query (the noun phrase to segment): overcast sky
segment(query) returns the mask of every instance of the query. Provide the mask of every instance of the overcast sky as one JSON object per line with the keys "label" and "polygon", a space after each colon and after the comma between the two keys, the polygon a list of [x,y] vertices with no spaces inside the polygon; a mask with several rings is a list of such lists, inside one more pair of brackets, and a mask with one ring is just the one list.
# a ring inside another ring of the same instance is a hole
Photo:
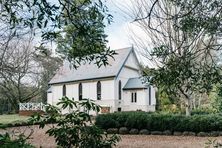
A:
{"label": "overcast sky", "polygon": [[[104,4],[108,7],[109,11],[109,12],[113,17],[113,22],[105,28],[105,32],[108,36],[108,44],[107,46],[111,48],[113,50],[128,47],[132,47],[134,44],[135,49],[138,50],[135,46],[135,42],[133,42],[132,37],[136,37],[135,36],[141,40],[146,40],[147,38],[146,34],[134,23],[132,23],[133,19],[129,17],[131,13],[132,13],[130,9],[136,1],[137,0],[103,0],[107,2]],[[153,67],[149,60],[148,60],[142,56],[137,51],[137,56],[140,61],[141,62],[146,65],[151,65],[151,67]],[[57,0],[52,0],[50,1],[54,2]]]}
{"label": "overcast sky", "polygon": [[108,35],[108,42],[109,40],[108,46],[110,46],[112,50],[113,49],[117,49],[121,48],[128,47],[132,46],[133,43],[132,42],[130,39],[129,26],[131,19],[127,18],[123,11],[122,11],[120,7],[118,7],[118,4],[121,3],[127,2],[127,0],[108,0],[106,4],[109,10],[109,12],[113,17],[113,22],[109,25],[107,26],[105,30],[107,35]]}
{"label": "overcast sky", "polygon": [[136,2],[137,1],[125,0],[107,0],[106,4],[109,9],[109,11],[113,16],[113,21],[110,25],[106,27],[105,31],[108,36],[108,42],[109,40],[108,46],[112,49],[117,49],[134,46],[137,52],[137,56],[140,62],[141,62],[146,65],[149,65],[149,67],[155,67],[154,63],[149,60],[141,55],[138,51],[138,47],[135,47],[135,42],[131,38],[135,36],[141,40],[147,40],[147,35],[134,23],[132,23],[133,19],[129,17],[131,12],[130,8],[132,5],[131,1],[132,3]]}

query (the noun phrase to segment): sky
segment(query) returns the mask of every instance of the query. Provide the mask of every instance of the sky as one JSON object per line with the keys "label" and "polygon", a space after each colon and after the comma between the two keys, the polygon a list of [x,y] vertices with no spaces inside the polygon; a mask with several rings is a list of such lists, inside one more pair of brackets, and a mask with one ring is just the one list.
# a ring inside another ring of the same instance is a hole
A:
{"label": "sky", "polygon": [[[108,7],[109,11],[109,12],[113,17],[113,22],[105,28],[105,32],[108,36],[108,42],[109,40],[108,47],[109,47],[114,50],[117,49],[128,47],[132,46],[133,42],[131,40],[130,42],[129,26],[131,19],[125,17],[127,16],[127,15],[123,13],[123,8],[120,6],[128,6],[132,3],[129,2],[132,0],[103,0],[104,4]],[[57,0],[48,0],[52,3],[58,4]]]}
{"label": "sky", "polygon": [[156,67],[155,64],[145,57],[140,54],[139,51],[138,47],[135,46],[135,42],[132,39],[132,37],[135,37],[145,41],[147,40],[147,35],[142,31],[140,27],[139,27],[134,23],[133,22],[133,18],[129,18],[131,12],[130,8],[133,4],[133,3],[137,1],[125,0],[107,0],[106,4],[109,10],[109,11],[113,17],[113,22],[105,28],[105,32],[108,36],[108,47],[109,47],[113,50],[114,50],[127,47],[131,47],[133,46],[137,54],[137,59],[138,57],[139,62],[152,68]]}
{"label": "sky", "polygon": [[[105,32],[108,36],[108,42],[107,46],[114,50],[127,47],[131,47],[133,44],[133,42],[131,40],[130,42],[129,26],[131,19],[127,18],[126,19],[126,14],[123,13],[122,8],[121,9],[118,5],[122,4],[126,3],[125,4],[129,3],[130,0],[103,0],[105,1],[105,5],[108,7],[109,11],[109,12],[113,17],[113,22],[105,27]],[[55,3],[58,1],[56,0],[49,0],[50,2]],[[56,48],[54,44],[53,46],[53,51],[55,47]]]}
{"label": "sky", "polygon": [[106,27],[105,31],[108,36],[108,46],[112,49],[117,49],[127,47],[129,47],[133,45],[132,39],[131,41],[130,37],[130,22],[132,22],[132,19],[128,18],[127,16],[123,11],[119,4],[121,4],[126,3],[128,6],[129,0],[128,1],[126,0],[108,0],[106,4],[109,10],[109,12],[113,17],[113,22],[109,25]]}
{"label": "sky", "polygon": [[[135,43],[132,39],[132,37],[137,37],[141,40],[145,39],[146,41],[147,37],[146,34],[134,23],[132,23],[133,19],[129,17],[131,13],[130,7],[131,8],[132,7],[134,2],[136,2],[136,0],[104,0],[105,4],[108,8],[109,12],[113,17],[113,22],[105,27],[105,32],[108,36],[107,38],[108,42],[107,46],[111,48],[113,50],[134,46],[136,50]],[[146,65],[150,65],[150,67],[154,67],[153,66],[150,61],[145,58],[140,54],[137,51],[137,56],[140,62]],[[49,1],[55,2],[55,0],[51,0]]]}

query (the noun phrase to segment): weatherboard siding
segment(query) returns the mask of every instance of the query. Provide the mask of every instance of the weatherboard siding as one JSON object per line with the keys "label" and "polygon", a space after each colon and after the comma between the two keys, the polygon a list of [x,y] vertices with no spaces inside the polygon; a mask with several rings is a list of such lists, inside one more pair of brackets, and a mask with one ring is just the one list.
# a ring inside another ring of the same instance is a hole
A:
{"label": "weatherboard siding", "polygon": [[[119,107],[123,111],[139,110],[148,111],[155,111],[155,106],[149,106],[149,95],[148,89],[141,89],[137,90],[137,102],[132,104],[131,99],[131,90],[121,90],[121,100],[119,100],[119,82],[121,79],[121,85],[122,89],[130,78],[137,78],[141,76],[139,69],[140,69],[138,60],[137,60],[135,52],[130,48],[123,49],[117,50],[118,54],[115,56],[115,60],[111,59],[109,61],[109,65],[106,67],[101,67],[99,68],[95,65],[90,65],[88,64],[82,65],[77,69],[70,69],[69,64],[64,65],[60,70],[49,83],[51,87],[48,93],[48,103],[55,105],[63,95],[63,85],[66,85],[66,96],[77,101],[79,100],[79,83],[83,84],[82,85],[82,98],[87,98],[95,101],[96,103],[104,108],[106,108],[111,112],[119,111],[118,110]],[[97,83],[99,80],[101,83],[101,100],[97,100]],[[152,104],[155,104],[155,93],[151,94],[153,100]]]}
{"label": "weatherboard siding", "polygon": [[[113,106],[114,104],[114,81],[115,83],[114,79],[109,80],[109,79],[107,80],[97,80],[85,81],[81,82],[82,84],[82,88],[83,98],[92,99],[90,100],[95,100],[98,104],[108,106],[108,105]],[[53,85],[51,86],[52,92],[53,93],[48,93],[48,103],[51,104],[56,105],[60,98],[62,98],[62,93],[63,85],[66,85],[66,96],[73,100],[73,97],[75,101],[77,101],[79,100],[79,96],[78,87],[80,82],[76,83],[72,83],[60,84]],[[97,82],[100,81],[101,83],[101,100],[98,100],[97,102],[97,90],[96,92],[97,86]]]}

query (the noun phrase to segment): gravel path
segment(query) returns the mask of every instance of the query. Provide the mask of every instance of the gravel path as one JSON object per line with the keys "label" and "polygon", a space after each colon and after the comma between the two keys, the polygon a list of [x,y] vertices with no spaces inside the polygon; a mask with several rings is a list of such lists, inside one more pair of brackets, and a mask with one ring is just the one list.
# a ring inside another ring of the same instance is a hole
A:
{"label": "gravel path", "polygon": [[[205,137],[185,136],[166,136],[146,135],[121,135],[121,140],[118,144],[117,148],[203,148],[205,147],[205,143],[210,139],[216,139],[221,142],[222,142],[222,137]],[[32,128],[34,132],[31,137],[31,138],[33,138],[28,141],[38,147],[42,146],[44,148],[53,148],[56,146],[53,138],[48,136],[44,134],[46,130],[47,129],[40,129],[36,126],[32,126],[31,128],[29,127],[19,127],[7,129],[8,132],[25,132],[25,134],[30,134]],[[5,132],[1,130],[0,130],[0,132]]]}

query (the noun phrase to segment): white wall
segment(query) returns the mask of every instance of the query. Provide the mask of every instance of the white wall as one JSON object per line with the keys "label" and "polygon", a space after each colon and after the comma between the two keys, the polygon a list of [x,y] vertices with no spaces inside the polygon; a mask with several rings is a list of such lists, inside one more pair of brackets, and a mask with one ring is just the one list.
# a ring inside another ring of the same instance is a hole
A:
{"label": "white wall", "polygon": [[[114,79],[101,79],[99,80],[81,81],[82,85],[82,88],[83,98],[87,98],[88,99],[95,100],[96,103],[102,106],[110,107],[112,112],[113,112],[115,107],[114,98],[114,89],[115,91],[114,84]],[[48,93],[48,103],[55,105],[60,100],[58,99],[62,98],[63,86],[65,84],[57,84],[51,86],[52,90],[52,93]],[[70,99],[74,98],[75,101],[78,101],[79,99],[78,87],[80,82],[74,82],[72,83],[66,83],[66,96],[70,98]],[[97,82],[100,81],[101,83],[101,100],[97,100]]]}
{"label": "white wall", "polygon": [[151,88],[151,105],[156,105],[156,90],[152,85]]}
{"label": "white wall", "polygon": [[116,77],[115,85],[115,87],[116,85],[115,90],[116,108],[115,110],[117,111],[117,108],[122,106],[124,105],[124,101],[125,99],[123,93],[123,89],[122,91],[122,95],[121,100],[118,100],[119,96],[117,95],[119,94],[118,91],[118,84],[120,79],[122,84],[122,89],[125,86],[129,78],[133,78],[141,76],[140,75],[139,70],[139,66],[137,61],[135,57],[135,55],[132,51],[128,58],[125,64],[121,70],[117,78]]}
{"label": "white wall", "polygon": [[136,56],[134,52],[131,52],[131,53],[128,58],[125,64],[125,66],[128,66],[139,70],[139,63],[136,58]]}
{"label": "white wall", "polygon": [[60,98],[61,100],[62,97],[62,91],[63,85],[53,85],[51,86],[52,92],[52,105],[56,105]]}
{"label": "white wall", "polygon": [[[83,90],[83,98],[88,98],[94,100],[98,104],[102,106],[110,107],[111,111],[112,112],[117,111],[117,107],[121,107],[123,111],[134,110],[140,109],[145,110],[147,109],[148,102],[148,98],[147,97],[149,96],[147,90],[138,90],[137,97],[137,103],[132,105],[131,100],[131,93],[122,90],[122,95],[121,100],[118,100],[118,84],[120,79],[122,83],[122,88],[124,87],[127,82],[129,78],[133,78],[138,77],[140,76],[139,69],[139,64],[135,56],[134,52],[131,52],[131,53],[126,61],[125,65],[122,68],[117,78],[102,79],[85,81],[81,81]],[[52,96],[48,95],[48,102],[54,105],[58,102],[58,99],[62,98],[62,89],[64,84],[57,84],[51,86],[52,92]],[[70,98],[74,98],[74,100],[79,100],[79,98],[78,87],[80,82],[73,82],[71,83],[67,83],[66,86],[66,96]],[[98,80],[99,81],[101,82],[101,100],[97,100],[97,93],[96,89]],[[152,98],[153,106],[155,103],[155,93],[152,93]],[[49,98],[51,97],[52,99]]]}
{"label": "white wall", "polygon": [[47,93],[47,102],[48,104],[52,104],[53,100],[53,98],[52,93]]}
{"label": "white wall", "polygon": [[[149,105],[148,93],[147,89],[138,89],[136,90],[125,90],[124,93],[124,104],[122,106],[122,110],[125,111],[134,111],[138,110],[147,111],[155,111],[155,104]],[[137,102],[131,102],[131,93],[137,93]]]}

